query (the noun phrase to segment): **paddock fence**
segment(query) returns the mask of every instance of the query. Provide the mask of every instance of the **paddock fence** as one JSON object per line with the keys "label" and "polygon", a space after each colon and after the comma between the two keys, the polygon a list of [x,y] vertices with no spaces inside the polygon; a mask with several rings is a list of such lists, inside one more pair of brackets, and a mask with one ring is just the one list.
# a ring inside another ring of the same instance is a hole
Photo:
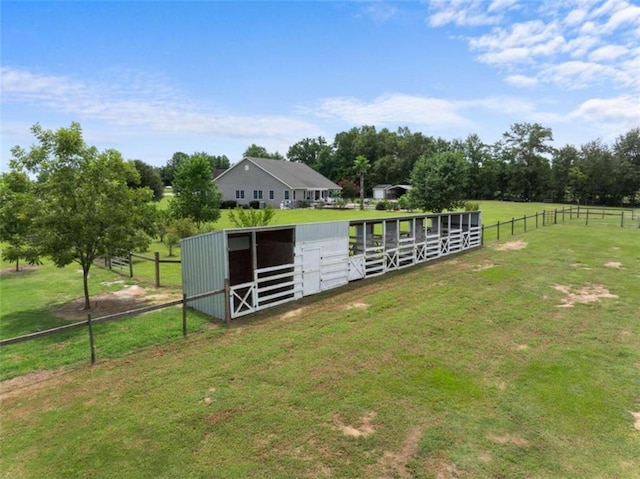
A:
{"label": "paddock fence", "polygon": [[153,274],[154,283],[157,288],[161,287],[161,264],[181,264],[181,259],[160,259],[160,252],[155,252],[153,257],[135,253],[130,253],[124,257],[112,256],[102,258],[99,264],[109,269],[124,274],[128,274],[129,278],[134,278],[134,267],[135,263],[134,259],[137,259],[154,263]]}
{"label": "paddock fence", "polygon": [[633,209],[615,209],[572,206],[564,208],[549,209],[520,217],[513,217],[509,220],[502,221],[489,225],[482,224],[482,242],[493,240],[499,240],[506,236],[513,236],[520,233],[525,233],[530,230],[566,222],[567,221],[584,221],[586,226],[611,226],[640,228],[640,214]]}
{"label": "paddock fence", "polygon": [[[175,306],[182,305],[182,333],[183,337],[187,337],[187,314],[189,302],[224,293],[227,298],[229,294],[229,287],[226,283],[225,288],[200,294],[189,296],[183,294],[181,299],[174,300],[160,304],[152,305],[96,318],[92,318],[89,313],[86,320],[78,321],[70,324],[15,337],[0,340],[0,347],[5,347],[11,345],[33,340],[44,337],[64,333],[69,331],[83,328],[87,328],[88,338],[88,342],[91,364],[95,364],[96,358],[95,340],[93,326],[100,323],[104,323],[133,317]],[[226,316],[228,321],[229,315]]]}

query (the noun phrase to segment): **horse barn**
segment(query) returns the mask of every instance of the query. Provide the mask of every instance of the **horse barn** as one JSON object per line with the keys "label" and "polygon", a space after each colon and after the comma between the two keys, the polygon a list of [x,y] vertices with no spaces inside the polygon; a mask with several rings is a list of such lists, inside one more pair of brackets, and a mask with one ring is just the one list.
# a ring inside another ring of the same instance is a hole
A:
{"label": "horse barn", "polygon": [[376,276],[473,248],[481,245],[481,211],[417,215],[290,225],[230,229],[199,235],[181,240],[183,293],[188,298],[216,291],[220,293],[189,301],[191,307],[210,316],[227,320],[344,285],[351,281]]}

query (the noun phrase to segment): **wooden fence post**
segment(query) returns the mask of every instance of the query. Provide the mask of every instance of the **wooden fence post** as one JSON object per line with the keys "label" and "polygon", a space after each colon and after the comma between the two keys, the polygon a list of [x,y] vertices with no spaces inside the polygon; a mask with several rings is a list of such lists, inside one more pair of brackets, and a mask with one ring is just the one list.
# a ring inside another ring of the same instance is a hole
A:
{"label": "wooden fence post", "polygon": [[155,252],[154,256],[155,264],[155,273],[156,287],[159,288],[160,286],[160,269],[159,256],[159,252]]}
{"label": "wooden fence post", "polygon": [[500,238],[500,221],[498,221],[496,227],[497,225],[497,239],[499,242]]}
{"label": "wooden fence post", "polygon": [[91,365],[95,364],[96,360],[95,348],[93,331],[92,326],[91,314],[88,314],[87,319],[88,332],[89,334],[90,349]]}
{"label": "wooden fence post", "polygon": [[589,221],[589,214],[590,210],[587,208],[586,219],[586,223],[584,224],[588,225]]}
{"label": "wooden fence post", "polygon": [[527,230],[527,216],[525,213],[523,220],[524,218],[524,231],[526,234]]}
{"label": "wooden fence post", "polygon": [[129,266],[130,278],[134,277],[133,276],[133,269],[132,256],[130,251],[128,255]]}
{"label": "wooden fence post", "polygon": [[624,211],[621,211],[621,227],[624,227]]}
{"label": "wooden fence post", "polygon": [[183,337],[187,337],[187,298],[186,294],[183,293],[183,298],[182,319],[182,325]]}
{"label": "wooden fence post", "polygon": [[485,227],[484,223],[481,227],[481,233],[480,244],[483,245],[484,245],[484,235]]}
{"label": "wooden fence post", "polygon": [[512,217],[511,224],[511,236],[515,235],[514,234],[514,229],[515,219],[516,218]]}

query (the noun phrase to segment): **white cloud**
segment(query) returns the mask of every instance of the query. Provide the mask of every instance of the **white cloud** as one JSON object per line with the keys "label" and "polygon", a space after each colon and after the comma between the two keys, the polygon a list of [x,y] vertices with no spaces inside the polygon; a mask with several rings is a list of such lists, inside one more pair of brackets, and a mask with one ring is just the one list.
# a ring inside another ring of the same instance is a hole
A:
{"label": "white cloud", "polygon": [[619,58],[619,57],[628,53],[628,48],[618,45],[606,45],[595,50],[590,54],[589,59],[594,62],[609,62],[614,61]]}
{"label": "white cloud", "polygon": [[[487,22],[471,31],[472,35],[466,38],[471,51],[476,52],[476,61],[497,67],[507,83],[514,86],[533,85],[543,83],[570,90],[607,86],[613,89],[632,88],[640,95],[640,86],[637,55],[629,46],[640,44],[640,6],[626,0],[568,0],[564,2],[546,2],[537,8],[526,2],[517,3],[508,1],[498,3],[488,0],[454,1],[450,3],[443,1],[432,1],[430,5],[432,27],[454,22],[457,26],[466,26],[457,18],[461,13],[488,16],[499,24],[493,25]],[[432,21],[437,13],[439,21]]]}
{"label": "white cloud", "polygon": [[[475,26],[496,24],[502,17],[498,14],[494,14],[486,9],[482,0],[430,0],[429,9],[432,13],[427,19],[429,24],[434,27],[439,27],[451,23],[461,26]],[[500,4],[505,4],[510,2],[500,1],[496,1],[496,6],[494,10],[499,9]]]}
{"label": "white cloud", "polygon": [[62,76],[37,74],[29,71],[10,67],[2,67],[1,74],[2,103],[24,103],[53,111],[72,115],[80,121],[101,120],[111,125],[142,130],[151,133],[161,133],[181,135],[207,135],[231,137],[299,137],[317,131],[317,127],[303,120],[278,115],[256,116],[229,115],[222,111],[208,111],[201,108],[188,99],[179,97],[167,86],[141,75],[130,79],[124,84],[113,83],[107,84],[82,82]]}
{"label": "white cloud", "polygon": [[421,125],[435,129],[442,129],[450,127],[460,127],[469,123],[458,111],[459,107],[456,103],[441,99],[400,94],[393,94],[378,97],[370,102],[365,102],[355,98],[329,98],[322,101],[316,111],[317,115],[324,118],[338,119],[351,124],[400,124]]}
{"label": "white cloud", "polygon": [[510,85],[518,87],[535,87],[538,83],[538,79],[534,77],[531,77],[523,75],[519,75],[510,75],[505,78],[505,82]]}
{"label": "white cloud", "polygon": [[379,24],[383,23],[387,21],[397,14],[397,9],[394,5],[384,2],[380,1],[376,1],[368,4],[364,9],[364,11],[368,17],[372,19],[375,23]]}
{"label": "white cloud", "polygon": [[567,119],[573,121],[581,121],[598,125],[598,129],[610,131],[618,134],[629,129],[640,126],[640,97],[633,95],[623,95],[615,98],[595,98],[587,100],[567,115]]}

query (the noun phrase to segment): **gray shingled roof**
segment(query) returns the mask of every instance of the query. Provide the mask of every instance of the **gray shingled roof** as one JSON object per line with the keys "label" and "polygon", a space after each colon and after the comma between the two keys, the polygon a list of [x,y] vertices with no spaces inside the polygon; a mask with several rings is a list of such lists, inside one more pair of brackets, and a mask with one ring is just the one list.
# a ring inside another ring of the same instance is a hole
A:
{"label": "gray shingled roof", "polygon": [[260,158],[247,157],[244,158],[278,179],[292,189],[312,189],[316,188],[341,190],[339,186],[308,166],[302,163],[298,163],[281,160],[276,160]]}

